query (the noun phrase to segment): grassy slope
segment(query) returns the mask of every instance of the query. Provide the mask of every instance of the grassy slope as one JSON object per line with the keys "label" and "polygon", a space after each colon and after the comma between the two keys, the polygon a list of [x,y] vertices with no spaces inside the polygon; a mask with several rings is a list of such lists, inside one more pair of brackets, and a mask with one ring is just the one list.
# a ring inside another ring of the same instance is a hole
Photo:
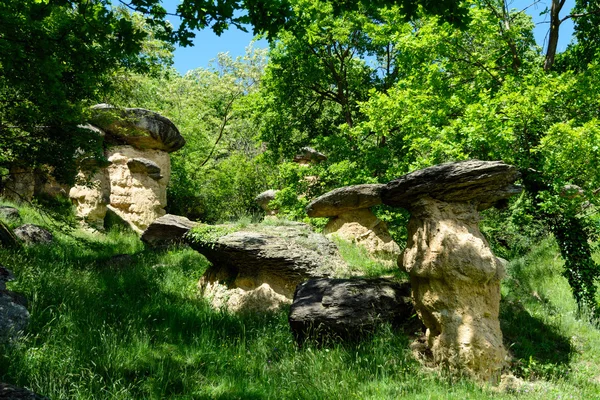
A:
{"label": "grassy slope", "polygon": [[[235,316],[211,310],[197,294],[195,284],[208,265],[204,257],[184,247],[158,253],[145,250],[136,236],[112,231],[106,236],[81,233],[71,236],[57,234],[56,245],[25,248],[16,252],[0,249],[0,262],[14,271],[19,280],[9,286],[24,293],[30,299],[31,323],[26,336],[13,346],[0,348],[0,380],[32,388],[54,399],[202,399],[206,398],[241,399],[408,398],[412,399],[559,398],[592,399],[600,396],[600,332],[588,323],[576,319],[575,306],[564,278],[560,276],[561,262],[552,241],[543,242],[524,258],[512,262],[503,288],[502,325],[506,340],[516,358],[513,370],[529,381],[515,393],[500,394],[465,381],[441,377],[422,368],[413,359],[408,348],[408,339],[384,327],[371,339],[356,345],[341,345],[325,349],[310,347],[298,351],[288,329],[286,312],[268,316]],[[111,256],[122,253],[131,254],[131,261],[110,262]],[[46,223],[34,213],[24,210],[26,222]],[[371,265],[368,273],[373,274],[378,268]]]}

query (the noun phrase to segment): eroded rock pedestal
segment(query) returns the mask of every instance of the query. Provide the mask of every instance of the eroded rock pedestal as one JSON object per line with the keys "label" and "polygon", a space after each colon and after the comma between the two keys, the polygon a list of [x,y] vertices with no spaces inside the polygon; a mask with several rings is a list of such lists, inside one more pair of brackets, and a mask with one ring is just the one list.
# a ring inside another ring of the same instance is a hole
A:
{"label": "eroded rock pedestal", "polygon": [[306,210],[309,217],[329,217],[330,219],[323,231],[326,236],[334,235],[363,247],[372,257],[391,265],[396,265],[400,250],[399,246],[395,243],[389,233],[386,223],[377,218],[369,208],[381,204],[381,190],[386,185],[376,184],[364,184],[342,187],[329,192],[315,199],[308,205]]}
{"label": "eroded rock pedestal", "polygon": [[412,213],[408,228],[408,243],[401,260],[403,268],[410,274],[413,298],[418,314],[427,328],[426,339],[436,364],[454,373],[467,375],[484,382],[497,383],[506,364],[507,353],[503,345],[499,322],[500,282],[504,274],[503,264],[493,254],[488,243],[479,229],[479,211],[506,199],[521,190],[512,183],[519,177],[515,167],[499,162],[472,161],[444,164],[411,173],[389,183],[381,192],[384,204],[406,208]]}

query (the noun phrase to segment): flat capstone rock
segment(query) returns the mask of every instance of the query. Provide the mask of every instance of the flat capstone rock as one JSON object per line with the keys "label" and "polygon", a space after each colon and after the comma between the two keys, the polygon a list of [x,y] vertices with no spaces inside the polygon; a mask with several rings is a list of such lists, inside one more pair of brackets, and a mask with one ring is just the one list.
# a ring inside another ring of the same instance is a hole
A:
{"label": "flat capstone rock", "polygon": [[307,215],[310,217],[334,217],[355,210],[369,208],[381,204],[381,190],[386,186],[382,184],[363,184],[359,185],[348,186],[335,189],[311,201],[306,208]]}
{"label": "flat capstone rock", "polygon": [[127,165],[129,169],[132,173],[139,173],[147,175],[153,179],[158,180],[162,178],[161,169],[158,164],[151,160],[144,158],[133,158],[127,161]]}
{"label": "flat capstone rock", "polygon": [[520,176],[516,167],[497,161],[468,160],[459,162],[440,164],[410,173],[388,183],[381,191],[382,204],[410,209],[412,204],[422,197],[428,196],[439,201],[465,203],[469,202],[478,204],[478,209],[482,210],[493,206],[498,202],[507,199],[513,195],[521,192],[522,188],[514,183]]}
{"label": "flat capstone rock", "polygon": [[199,223],[192,221],[185,217],[171,214],[167,214],[154,220],[143,233],[141,237],[141,240],[151,246],[159,247],[182,241],[184,236],[187,232]]}

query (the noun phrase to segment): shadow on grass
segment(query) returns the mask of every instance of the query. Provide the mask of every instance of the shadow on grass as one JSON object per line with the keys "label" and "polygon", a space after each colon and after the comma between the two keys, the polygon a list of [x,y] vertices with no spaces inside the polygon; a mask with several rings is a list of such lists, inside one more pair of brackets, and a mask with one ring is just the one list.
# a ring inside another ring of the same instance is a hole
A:
{"label": "shadow on grass", "polygon": [[561,334],[556,328],[533,316],[526,310],[522,304],[512,301],[502,301],[500,311],[500,322],[505,344],[514,357],[512,368],[516,374],[529,379],[536,378],[550,378],[562,375],[568,371],[570,359],[574,350],[571,345],[569,338]]}

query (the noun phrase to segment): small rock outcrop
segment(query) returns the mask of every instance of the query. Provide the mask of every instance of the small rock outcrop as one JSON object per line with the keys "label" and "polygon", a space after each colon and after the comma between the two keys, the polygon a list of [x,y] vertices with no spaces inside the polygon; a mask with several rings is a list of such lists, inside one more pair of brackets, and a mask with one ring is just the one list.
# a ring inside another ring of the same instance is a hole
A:
{"label": "small rock outcrop", "polygon": [[433,355],[433,361],[447,370],[469,375],[480,381],[497,383],[506,364],[507,353],[503,345],[499,322],[500,282],[504,274],[503,264],[492,252],[478,225],[480,217],[478,212],[506,200],[521,189],[513,184],[519,175],[515,167],[503,163],[473,160],[462,162],[443,164],[410,173],[391,182],[381,191],[384,204],[406,208],[412,213],[408,226],[408,242],[400,262],[411,278],[412,294],[417,312],[427,328],[426,336],[427,346]]}
{"label": "small rock outcrop", "polygon": [[25,224],[15,229],[14,232],[15,236],[28,245],[39,244],[48,244],[52,243],[54,239],[52,233],[51,233],[45,229],[33,224]]}
{"label": "small rock outcrop", "polygon": [[184,217],[170,214],[167,214],[154,220],[150,225],[143,233],[141,237],[142,241],[154,247],[158,247],[182,241],[184,236],[187,232],[198,224]]}
{"label": "small rock outcrop", "polygon": [[0,265],[0,344],[11,342],[20,336],[21,332],[25,329],[29,321],[29,314],[26,308],[26,303],[23,296],[18,293],[10,291],[6,289],[6,283],[15,279],[11,271]]}
{"label": "small rock outcrop", "polygon": [[296,286],[304,280],[317,277],[339,277],[348,275],[348,267],[339,254],[336,246],[324,236],[313,232],[304,223],[293,226],[278,226],[272,227],[248,226],[243,230],[229,233],[232,227],[222,226],[212,227],[208,229],[222,230],[222,234],[204,235],[204,239],[195,239],[194,230],[189,233],[186,240],[193,248],[203,254],[213,264],[205,273],[199,284],[205,296],[209,297],[216,308],[224,307],[231,311],[263,311],[277,309],[281,304],[290,304]]}
{"label": "small rock outcrop", "polygon": [[9,175],[7,181],[5,182],[4,189],[2,194],[4,198],[17,202],[28,201],[32,200],[35,189],[35,176],[33,168],[20,165],[12,165],[9,170]]}
{"label": "small rock outcrop", "polygon": [[137,108],[131,109],[117,109],[104,103],[93,107],[91,123],[88,127],[102,137],[105,145],[104,153],[107,163],[103,165],[96,162],[81,162],[81,170],[78,177],[80,183],[72,188],[69,194],[76,206],[78,217],[88,225],[97,229],[103,229],[105,215],[110,211],[140,234],[156,219],[164,215],[167,202],[166,190],[171,174],[169,153],[177,150],[185,145],[185,141],[174,124],[168,119],[152,111]]}
{"label": "small rock outcrop", "polygon": [[372,332],[378,324],[388,322],[396,326],[408,326],[414,330],[419,330],[420,322],[415,317],[415,310],[410,297],[410,285],[406,283],[400,283],[387,279],[330,279],[323,278],[309,280],[298,285],[294,297],[289,316],[290,327],[299,346],[307,339],[323,342],[329,339],[337,339],[348,340],[358,339]]}
{"label": "small rock outcrop", "polygon": [[300,149],[298,154],[294,157],[293,161],[301,165],[306,165],[315,164],[327,160],[327,156],[324,154],[319,152],[311,147],[304,147]]}
{"label": "small rock outcrop", "polygon": [[259,205],[266,213],[267,215],[271,216],[277,214],[278,210],[272,208],[269,204],[272,200],[274,200],[276,195],[278,191],[272,189],[263,192],[256,196],[255,200]]}
{"label": "small rock outcrop", "polygon": [[395,265],[400,254],[400,249],[390,236],[386,223],[378,219],[369,208],[381,204],[381,190],[386,185],[376,184],[363,184],[338,188],[323,195],[314,200],[307,206],[306,211],[309,217],[330,217],[329,221],[322,232],[327,235],[336,235],[345,240],[353,242],[364,248],[374,257],[391,264]]}

